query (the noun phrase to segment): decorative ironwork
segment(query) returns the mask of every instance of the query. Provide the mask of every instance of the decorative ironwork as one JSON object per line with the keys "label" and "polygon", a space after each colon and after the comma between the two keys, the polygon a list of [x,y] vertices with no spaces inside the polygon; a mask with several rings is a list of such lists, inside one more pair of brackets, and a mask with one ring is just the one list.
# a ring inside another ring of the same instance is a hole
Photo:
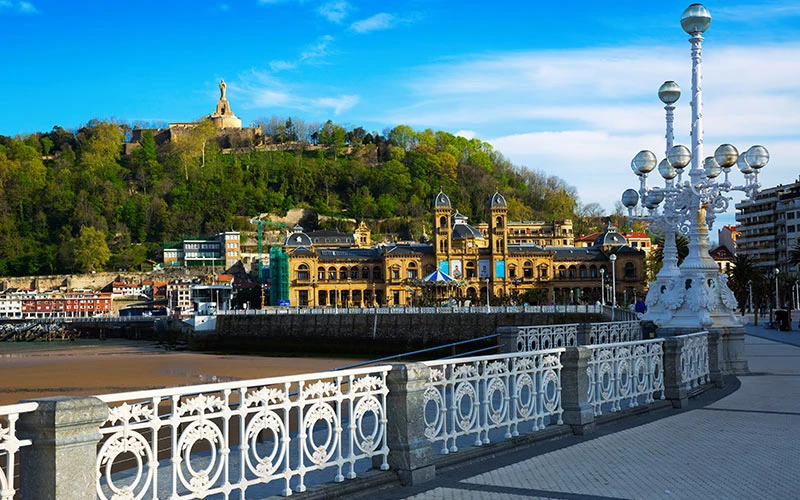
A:
{"label": "decorative ironwork", "polygon": [[589,380],[588,401],[593,407],[595,417],[602,414],[602,405],[609,403],[611,412],[621,411],[621,401],[627,401],[629,407],[638,406],[640,397],[644,395],[645,403],[653,403],[656,392],[661,392],[660,398],[664,399],[663,348],[663,338],[644,341],[589,345],[591,352],[587,374]]}
{"label": "decorative ironwork", "polygon": [[545,418],[551,423],[562,424],[561,387],[561,354],[564,348],[533,352],[465,358],[452,360],[424,362],[430,369],[430,375],[425,387],[424,402],[425,435],[430,442],[442,442],[441,454],[458,451],[456,439],[463,436],[474,436],[476,446],[490,443],[489,430],[505,428],[505,438],[519,435],[521,424],[529,423],[532,432],[546,427]]}
{"label": "decorative ironwork", "polygon": [[0,500],[13,500],[16,492],[14,480],[15,476],[15,464],[18,450],[33,443],[29,440],[19,440],[16,433],[16,424],[21,414],[36,411],[38,403],[22,403],[17,405],[0,406]]}
{"label": "decorative ironwork", "polygon": [[675,338],[683,339],[680,355],[681,378],[683,383],[695,388],[710,381],[709,359],[708,348],[708,332],[700,332],[692,334],[684,335]]}
{"label": "decorative ironwork", "polygon": [[[199,498],[220,494],[227,496],[236,489],[243,498],[249,486],[281,481],[284,495],[306,491],[305,478],[309,471],[335,468],[335,481],[356,478],[355,462],[382,456],[381,469],[388,470],[386,436],[386,376],[391,367],[376,367],[236,382],[97,396],[110,405],[108,419],[100,429],[104,437],[97,456],[97,495],[102,500],[137,500],[143,498],[165,498],[164,490],[169,491],[168,499]],[[118,479],[116,470],[127,466],[128,470]],[[168,484],[157,484],[168,476],[172,478]]]}
{"label": "decorative ironwork", "polygon": [[640,321],[635,321],[606,322],[602,323],[592,323],[590,328],[588,342],[590,344],[600,344],[622,342],[628,342],[640,340],[642,336]]}
{"label": "decorative ironwork", "polygon": [[578,323],[572,324],[551,325],[533,326],[525,326],[519,327],[517,338],[517,351],[521,352],[540,351],[538,350],[565,347],[573,347],[577,345],[577,337]]}

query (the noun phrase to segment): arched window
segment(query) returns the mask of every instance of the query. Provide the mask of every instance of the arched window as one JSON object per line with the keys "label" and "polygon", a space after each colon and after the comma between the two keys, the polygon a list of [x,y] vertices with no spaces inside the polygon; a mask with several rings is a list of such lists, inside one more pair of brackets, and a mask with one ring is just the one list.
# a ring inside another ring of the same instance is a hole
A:
{"label": "arched window", "polygon": [[445,216],[441,216],[439,220],[439,227],[443,227],[441,228],[447,227],[447,219]]}
{"label": "arched window", "polygon": [[329,267],[328,270],[328,280],[336,280],[337,278],[337,272],[335,267]]}
{"label": "arched window", "polygon": [[305,280],[305,281],[309,280],[309,269],[307,265],[305,264],[300,264],[298,267],[297,275],[297,279],[300,280]]}
{"label": "arched window", "polygon": [[569,265],[568,274],[569,278],[575,278],[577,274],[576,271],[577,271],[576,266],[572,265],[570,267]]}
{"label": "arched window", "polygon": [[381,267],[377,266],[373,266],[373,280],[377,281],[381,279],[382,274]]}
{"label": "arched window", "polygon": [[476,266],[474,262],[468,261],[465,265],[466,278],[468,279],[477,277],[476,276]]}
{"label": "arched window", "polygon": [[410,279],[417,279],[418,277],[418,272],[416,263],[412,262],[409,262],[407,266],[407,277]]}
{"label": "arched window", "polygon": [[523,265],[523,274],[524,278],[533,278],[533,265],[531,261],[525,261]]}
{"label": "arched window", "polygon": [[582,278],[586,278],[587,276],[587,269],[585,265],[581,265],[580,267],[579,265],[579,277]]}
{"label": "arched window", "polygon": [[359,270],[358,266],[353,266],[350,271],[350,278],[353,279],[358,279],[359,277]]}
{"label": "arched window", "polygon": [[566,278],[566,268],[564,265],[560,265],[558,268],[558,277],[561,278]]}
{"label": "arched window", "polygon": [[503,218],[499,216],[497,217],[496,218],[496,227],[501,228],[503,227]]}
{"label": "arched window", "polygon": [[348,275],[348,270],[346,267],[342,267],[339,271],[339,279],[342,280],[346,280]]}
{"label": "arched window", "polygon": [[631,279],[635,278],[636,275],[635,268],[634,264],[631,262],[627,262],[624,267],[624,277],[627,278]]}
{"label": "arched window", "polygon": [[595,265],[591,265],[589,268],[589,276],[592,278],[596,278],[598,274],[597,268]]}
{"label": "arched window", "polygon": [[513,278],[512,279],[517,277],[517,269],[515,265],[511,265],[508,267],[509,273],[509,278]]}
{"label": "arched window", "polygon": [[321,281],[326,279],[325,278],[326,274],[325,269],[324,267],[320,266],[317,270],[317,279]]}
{"label": "arched window", "polygon": [[361,275],[362,279],[369,279],[370,273],[369,267],[365,266],[363,268],[362,266]]}

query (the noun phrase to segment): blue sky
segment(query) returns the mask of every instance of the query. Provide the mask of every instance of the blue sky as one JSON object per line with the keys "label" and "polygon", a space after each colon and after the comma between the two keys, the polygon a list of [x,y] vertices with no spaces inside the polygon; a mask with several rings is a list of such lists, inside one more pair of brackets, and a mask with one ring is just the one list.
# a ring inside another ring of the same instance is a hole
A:
{"label": "blue sky", "polygon": [[[298,117],[310,122],[328,120],[377,131],[403,123],[418,129],[442,129],[491,142],[514,163],[557,175],[576,187],[583,203],[598,202],[610,211],[624,188],[637,185],[629,169],[630,159],[643,148],[663,156],[663,109],[655,94],[662,81],[675,80],[684,91],[676,112],[676,142],[689,143],[690,46],[678,20],[689,2],[593,1],[531,2],[442,1],[362,2],[343,0],[290,0],[86,2],[0,0],[0,42],[5,49],[0,95],[4,95],[0,134],[10,135],[50,129],[54,124],[72,128],[94,117],[133,120],[191,121],[213,111],[221,77],[227,81],[230,105],[244,123],[273,115]],[[761,179],[764,186],[796,181],[800,167],[800,2],[726,2],[705,2],[712,15],[703,53],[706,155],[724,141],[743,149],[760,142],[773,156]]]}

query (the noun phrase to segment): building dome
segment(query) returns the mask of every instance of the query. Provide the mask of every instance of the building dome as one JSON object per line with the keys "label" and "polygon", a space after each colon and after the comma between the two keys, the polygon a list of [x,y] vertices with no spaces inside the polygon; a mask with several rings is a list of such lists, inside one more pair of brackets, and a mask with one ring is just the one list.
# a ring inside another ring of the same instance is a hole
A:
{"label": "building dome", "polygon": [[304,232],[302,227],[298,225],[293,227],[293,232],[286,238],[284,242],[284,246],[289,247],[308,247],[312,246],[312,242],[310,237]]}
{"label": "building dome", "polygon": [[468,217],[457,211],[451,217],[452,233],[451,237],[454,239],[464,239],[468,238],[483,239],[483,235],[474,227],[468,224]]}
{"label": "building dome", "polygon": [[494,192],[496,193],[490,198],[489,204],[490,208],[499,207],[507,207],[507,203],[503,195],[498,192]]}
{"label": "building dome", "polygon": [[599,235],[594,241],[593,245],[596,247],[611,246],[623,246],[628,244],[627,239],[623,235],[616,231],[615,227],[609,224],[608,224],[604,232]]}
{"label": "building dome", "polygon": [[442,207],[451,207],[451,203],[449,197],[441,191],[435,196],[433,203],[433,208]]}

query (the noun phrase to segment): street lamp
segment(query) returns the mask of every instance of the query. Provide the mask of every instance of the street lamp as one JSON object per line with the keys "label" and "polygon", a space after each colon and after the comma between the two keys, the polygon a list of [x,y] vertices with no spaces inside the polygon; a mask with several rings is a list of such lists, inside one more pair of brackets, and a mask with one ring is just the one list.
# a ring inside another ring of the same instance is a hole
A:
{"label": "street lamp", "polygon": [[780,270],[777,268],[774,269],[775,285],[775,307],[776,311],[780,308],[779,303],[780,305],[779,296],[779,283],[778,279]]}
{"label": "street lamp", "polygon": [[614,317],[616,305],[616,291],[615,284],[616,286],[615,269],[615,263],[617,259],[616,254],[611,254],[609,258],[611,262],[612,266],[612,301],[611,299],[612,307],[611,320],[614,321]]}
{"label": "street lamp", "polygon": [[311,287],[312,285],[312,309],[315,308],[316,304],[316,288],[317,284],[316,280],[312,280]]}
{"label": "street lamp", "polygon": [[489,283],[490,281],[488,277],[486,279],[486,304],[487,308],[486,311],[488,315],[490,312],[490,296]]}
{"label": "street lamp", "polygon": [[753,312],[753,303],[752,284],[752,280],[748,280],[747,284],[748,284],[749,295],[748,306],[749,304],[748,310],[749,314]]}
{"label": "street lamp", "polygon": [[335,314],[338,314],[338,285],[334,285],[334,298]]}
{"label": "street lamp", "polygon": [[605,304],[605,282],[604,278],[605,274],[605,269],[602,268],[600,269],[601,285],[600,289],[601,293],[601,305],[604,306]]}
{"label": "street lamp", "polygon": [[[729,191],[742,191],[752,201],[760,187],[758,173],[769,162],[769,152],[762,146],[756,145],[741,154],[730,144],[719,145],[713,156],[705,157],[703,150],[702,72],[701,67],[703,34],[710,24],[711,17],[707,9],[699,4],[691,4],[681,16],[681,26],[690,36],[692,65],[691,136],[691,150],[685,146],[673,144],[673,109],[681,93],[673,81],[664,82],[657,93],[666,110],[666,157],[659,162],[655,154],[649,151],[641,151],[632,159],[631,168],[639,178],[639,190],[629,189],[623,193],[622,204],[628,208],[629,220],[647,220],[651,230],[664,236],[664,261],[662,269],[650,285],[646,300],[647,310],[642,319],[653,321],[666,334],[679,334],[713,327],[722,331],[738,344],[730,352],[743,350],[744,329],[733,311],[736,301],[727,283],[727,276],[721,273],[708,252],[708,228],[712,226],[717,214],[727,211],[731,198]],[[677,234],[686,235],[689,241],[689,254],[678,268],[675,240]],[[647,176],[656,168],[665,182],[663,187],[648,187]],[[734,186],[729,177],[732,166],[737,166],[744,176],[745,183]],[[633,209],[638,205],[647,210],[647,215],[634,217]],[[746,365],[741,356],[737,362],[737,370]],[[684,168],[690,166],[687,180],[683,179]],[[716,179],[724,173],[721,181]]]}

